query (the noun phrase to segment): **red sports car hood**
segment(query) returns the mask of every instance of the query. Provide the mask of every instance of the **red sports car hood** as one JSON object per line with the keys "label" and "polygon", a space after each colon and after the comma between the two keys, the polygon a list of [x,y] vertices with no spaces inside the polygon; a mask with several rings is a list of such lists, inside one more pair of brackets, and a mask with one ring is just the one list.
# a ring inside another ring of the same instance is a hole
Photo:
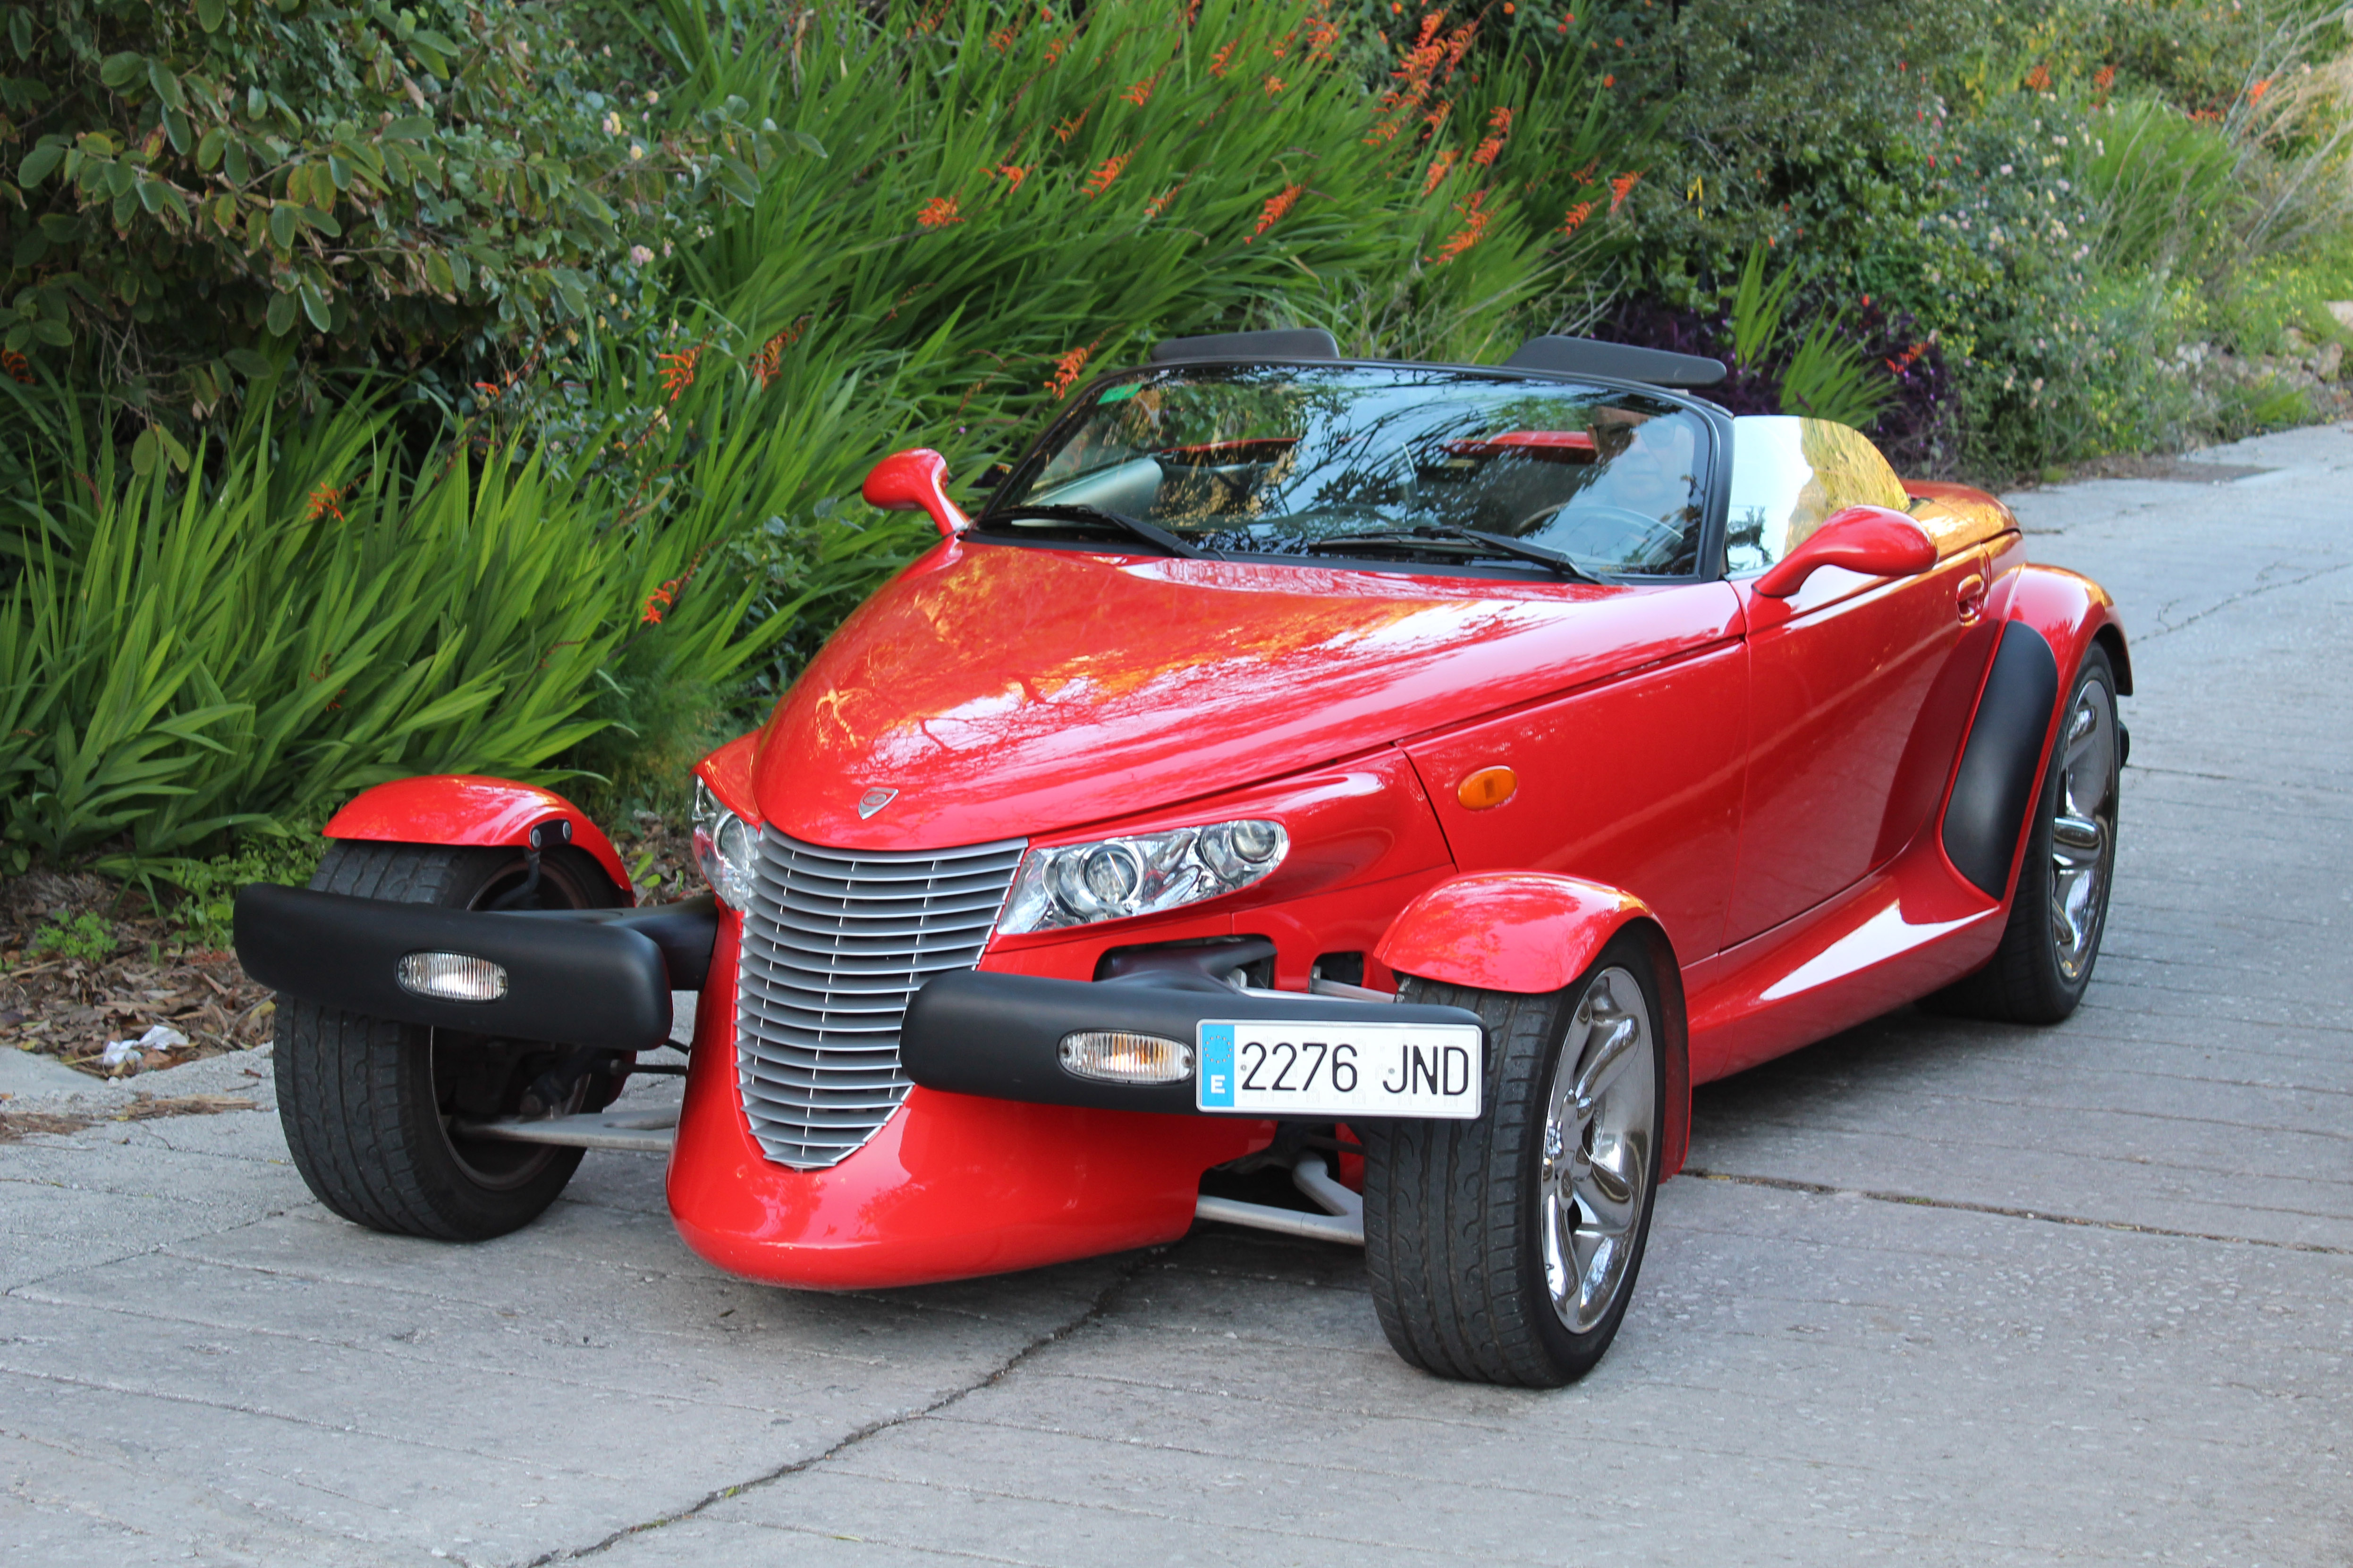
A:
{"label": "red sports car hood", "polygon": [[948,542],[912,565],[849,618],[784,699],[762,736],[754,772],[761,815],[800,840],[847,848],[935,848],[1029,836],[1120,816],[1247,784],[1430,731],[1736,634],[1738,596],[1725,584],[1635,589],[1124,556],[976,542]]}

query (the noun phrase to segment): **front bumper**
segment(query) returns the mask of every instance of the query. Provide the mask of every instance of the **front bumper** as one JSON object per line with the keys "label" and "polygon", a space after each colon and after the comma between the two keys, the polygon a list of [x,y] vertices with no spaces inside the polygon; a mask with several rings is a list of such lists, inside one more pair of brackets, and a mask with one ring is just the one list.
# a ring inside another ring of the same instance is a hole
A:
{"label": "front bumper", "polygon": [[[245,971],[272,989],[328,1006],[406,1023],[483,1035],[628,1052],[656,1048],[671,1029],[670,991],[702,988],[720,922],[711,896],[651,908],[497,912],[466,911],[256,883],[237,890],[234,916],[235,947]],[[489,960],[507,972],[507,992],[494,1002],[458,1002],[419,995],[398,984],[396,972],[404,955],[423,952],[456,952]]]}
{"label": "front bumper", "polygon": [[978,971],[941,975],[925,984],[908,1006],[901,1034],[901,1063],[909,1079],[919,1087],[1027,1103],[1194,1115],[1230,1115],[1198,1110],[1194,1076],[1162,1084],[1129,1084],[1079,1078],[1062,1068],[1059,1047],[1065,1035],[1091,1031],[1128,1031],[1190,1044],[1204,1019],[1342,1025],[1353,1021],[1375,1024],[1482,1025],[1478,1014],[1452,1006],[1354,1001],[1318,995],[1278,995],[1241,991],[1209,979],[1186,980],[1155,973],[1093,983]]}

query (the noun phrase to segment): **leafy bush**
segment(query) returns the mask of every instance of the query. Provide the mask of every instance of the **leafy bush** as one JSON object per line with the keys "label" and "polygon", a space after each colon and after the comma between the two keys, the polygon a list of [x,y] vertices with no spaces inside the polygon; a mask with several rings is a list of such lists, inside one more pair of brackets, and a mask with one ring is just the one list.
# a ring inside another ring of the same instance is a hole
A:
{"label": "leafy bush", "polygon": [[[138,856],[182,854],[235,827],[267,831],[385,778],[435,771],[539,773],[599,727],[586,710],[598,671],[625,657],[632,640],[657,633],[711,679],[723,680],[762,643],[737,634],[749,590],[695,578],[697,539],[669,519],[616,516],[595,502],[594,477],[501,440],[459,441],[428,465],[412,466],[386,441],[383,412],[361,404],[290,434],[257,416],[238,429],[212,484],[173,485],[163,472],[125,474],[101,447],[85,494],[76,487],[50,498],[67,546],[44,542],[0,605],[0,835],[57,853],[125,833]],[[801,463],[791,445],[823,440],[832,423],[821,410],[776,420],[746,438],[791,472]]]}
{"label": "leafy bush", "polygon": [[58,916],[34,932],[29,944],[30,954],[53,953],[63,960],[96,963],[111,956],[116,945],[111,927],[98,915],[87,911],[72,917]]}
{"label": "leafy bush", "polygon": [[[253,378],[273,379],[293,353],[329,366],[376,347],[410,363],[488,330],[522,340],[591,312],[589,270],[667,212],[749,198],[787,141],[745,123],[723,101],[654,133],[592,88],[560,11],[515,0],[427,0],[405,7],[316,0],[201,0],[190,6],[132,0],[65,0],[5,7],[15,72],[0,82],[0,213],[6,352],[20,355],[83,342],[90,364],[135,411],[211,413]],[[140,449],[142,469],[162,455],[184,466],[187,450],[168,421]]]}

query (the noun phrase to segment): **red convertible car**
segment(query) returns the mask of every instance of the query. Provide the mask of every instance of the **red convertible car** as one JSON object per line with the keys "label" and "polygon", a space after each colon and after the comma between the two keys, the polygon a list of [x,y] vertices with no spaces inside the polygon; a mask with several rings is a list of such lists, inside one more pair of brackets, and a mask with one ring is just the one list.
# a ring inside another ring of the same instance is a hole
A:
{"label": "red convertible car", "polygon": [[[1628,1310],[1660,1184],[1683,1163],[1692,1089],[1910,1002],[2023,1023],[2067,1016],[2094,971],[2112,873],[2129,661],[2109,596],[2085,578],[2031,562],[2009,510],[1970,489],[1904,481],[1854,429],[1798,417],[1734,417],[1690,392],[1723,374],[1714,362],[1568,338],[1537,338],[1500,367],[1345,361],[1321,331],[1184,339],[1088,387],[965,515],[928,450],[886,458],[864,488],[875,506],[928,511],[942,537],[844,624],[765,723],[699,764],[696,844],[712,897],[641,909],[606,836],[557,794],[489,778],[417,778],[369,790],[327,825],[333,844],[310,889],[246,888],[236,925],[247,969],[282,994],[276,1078],[292,1157],[322,1203],[364,1226],[457,1240],[504,1233],[544,1209],[590,1146],[665,1148],[674,1221],[693,1251],[741,1277],[818,1289],[916,1285],[1173,1241],[1200,1216],[1363,1245],[1381,1327],[1406,1360],[1448,1376],[1554,1386],[1594,1365]],[[684,1072],[673,1114],[607,1110],[632,1072]],[[700,993],[684,1068],[657,1064],[680,990]]]}

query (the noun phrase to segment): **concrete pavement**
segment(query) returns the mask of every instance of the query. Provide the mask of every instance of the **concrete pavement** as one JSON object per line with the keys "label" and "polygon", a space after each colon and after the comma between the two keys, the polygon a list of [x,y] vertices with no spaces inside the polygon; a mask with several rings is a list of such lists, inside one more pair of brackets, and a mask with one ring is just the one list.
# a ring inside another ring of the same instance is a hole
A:
{"label": "concrete pavement", "polygon": [[848,1297],[804,1297],[723,1279],[687,1256],[664,1220],[658,1159],[594,1153],[556,1210],[520,1236],[465,1251],[366,1234],[319,1211],[290,1168],[257,1065],[224,1058],[140,1081],[160,1092],[251,1092],[262,1111],[100,1125],[0,1149],[0,1563],[717,1563],[1506,1562],[2353,1563],[2353,686],[2341,648],[2353,612],[2353,433],[2323,426],[2205,455],[2269,471],[2214,485],[2107,480],[2016,498],[2040,557],[2089,571],[2116,592],[2135,643],[2117,897],[2094,990],[2075,1020],[2047,1032],[1895,1015],[1699,1094],[1690,1175],[1666,1185],[1636,1303],[1607,1363],[1576,1389],[1540,1394],[1441,1384],[1397,1363],[1376,1327],[1356,1254],[1209,1226],[1173,1248],[954,1287]]}

